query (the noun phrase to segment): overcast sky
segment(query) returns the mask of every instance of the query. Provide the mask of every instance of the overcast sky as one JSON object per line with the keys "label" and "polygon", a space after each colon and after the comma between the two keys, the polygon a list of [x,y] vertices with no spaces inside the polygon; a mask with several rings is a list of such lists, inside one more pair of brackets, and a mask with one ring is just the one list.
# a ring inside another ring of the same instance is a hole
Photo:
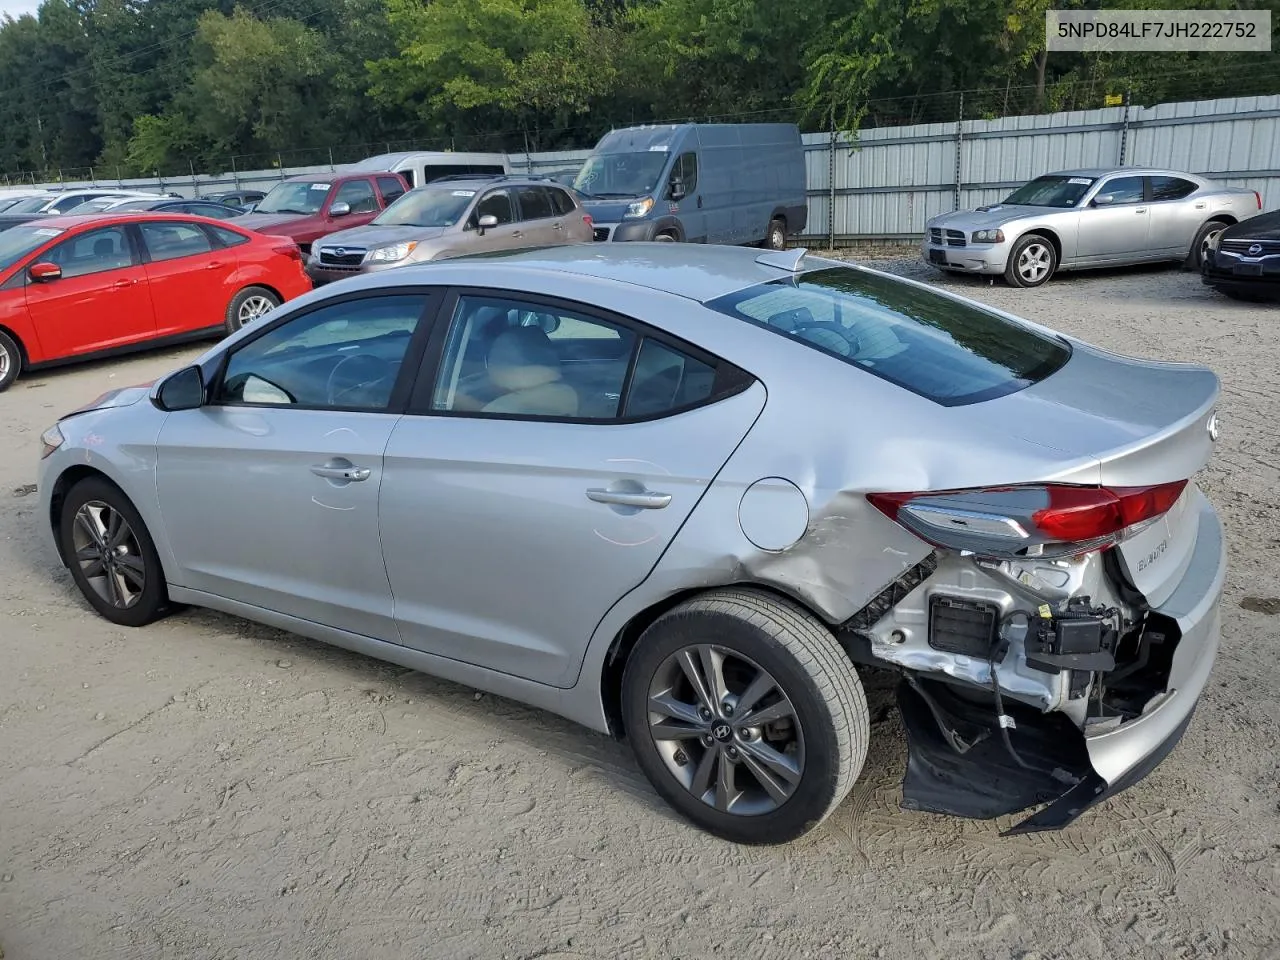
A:
{"label": "overcast sky", "polygon": [[38,7],[41,0],[0,0],[0,15],[7,14],[15,18],[25,13],[34,13]]}

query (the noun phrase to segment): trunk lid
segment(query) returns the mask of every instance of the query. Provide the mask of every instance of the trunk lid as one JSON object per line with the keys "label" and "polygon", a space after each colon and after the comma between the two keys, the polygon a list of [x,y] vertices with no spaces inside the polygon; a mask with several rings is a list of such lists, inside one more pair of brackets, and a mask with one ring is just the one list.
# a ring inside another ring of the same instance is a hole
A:
{"label": "trunk lid", "polygon": [[[991,425],[1031,443],[1056,449],[1072,458],[1087,456],[1098,462],[1096,482],[1110,488],[1139,487],[1191,479],[1209,462],[1218,433],[1216,406],[1220,392],[1219,378],[1207,368],[1195,365],[1157,362],[1119,356],[1076,341],[1071,360],[1057,372],[1023,391],[979,406]],[[1126,573],[1153,606],[1161,604],[1179,583],[1195,549],[1197,532],[1196,512],[1190,508],[1197,488],[1190,481],[1177,502],[1163,515],[1141,526],[1116,549]]]}

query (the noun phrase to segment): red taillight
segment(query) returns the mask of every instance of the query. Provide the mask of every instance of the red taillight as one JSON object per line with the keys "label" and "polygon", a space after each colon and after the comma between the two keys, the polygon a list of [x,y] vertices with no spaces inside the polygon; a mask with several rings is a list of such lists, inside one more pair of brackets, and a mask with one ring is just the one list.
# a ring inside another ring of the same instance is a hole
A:
{"label": "red taillight", "polygon": [[273,252],[284,255],[301,262],[303,259],[300,249],[296,243],[290,242],[283,244],[277,244],[272,247]]}
{"label": "red taillight", "polygon": [[1082,551],[1105,548],[1117,542],[1126,529],[1165,514],[1181,496],[1188,480],[1139,487],[1092,487],[1052,484],[911,493],[874,493],[866,495],[874,507],[936,546],[1005,555],[1049,545],[1082,545]]}
{"label": "red taillight", "polygon": [[1032,517],[1033,525],[1054,540],[1061,542],[1083,542],[1108,537],[1132,526],[1167,512],[1181,494],[1187,481],[1183,480],[1149,487],[1103,488],[1085,488],[1061,486],[1048,486],[1049,506],[1035,512]]}
{"label": "red taillight", "polygon": [[1253,191],[1257,204],[1257,208],[1260,212],[1262,209],[1262,202],[1260,194],[1258,191]]}
{"label": "red taillight", "polygon": [[593,220],[590,214],[584,214],[582,219],[585,225],[589,227],[593,225]]}

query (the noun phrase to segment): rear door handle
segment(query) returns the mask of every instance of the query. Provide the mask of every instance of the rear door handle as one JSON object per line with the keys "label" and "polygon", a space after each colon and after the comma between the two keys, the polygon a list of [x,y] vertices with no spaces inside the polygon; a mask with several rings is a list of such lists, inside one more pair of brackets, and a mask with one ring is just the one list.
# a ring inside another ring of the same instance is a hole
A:
{"label": "rear door handle", "polygon": [[212,270],[221,268],[226,265],[220,261],[212,262],[205,265],[205,269]]}
{"label": "rear door handle", "polygon": [[523,237],[523,233],[517,230],[512,232],[511,236],[518,239]]}
{"label": "rear door handle", "polygon": [[111,285],[115,288],[125,288],[131,286],[137,282],[135,279],[121,279],[116,281]]}
{"label": "rear door handle", "polygon": [[311,472],[317,476],[327,479],[351,482],[357,482],[366,480],[370,477],[372,472],[370,468],[356,466],[347,462],[331,462],[326,464],[314,465],[310,468]]}
{"label": "rear door handle", "polygon": [[1146,208],[1137,208],[1135,211],[1136,214],[1144,214],[1148,211],[1147,210]]}
{"label": "rear door handle", "polygon": [[614,491],[603,488],[593,488],[587,490],[587,496],[592,501],[605,504],[624,506],[643,509],[660,509],[665,507],[672,501],[671,494],[655,492],[632,492]]}
{"label": "rear door handle", "polygon": [[563,229],[562,223],[557,222],[553,224],[553,229],[560,231]]}

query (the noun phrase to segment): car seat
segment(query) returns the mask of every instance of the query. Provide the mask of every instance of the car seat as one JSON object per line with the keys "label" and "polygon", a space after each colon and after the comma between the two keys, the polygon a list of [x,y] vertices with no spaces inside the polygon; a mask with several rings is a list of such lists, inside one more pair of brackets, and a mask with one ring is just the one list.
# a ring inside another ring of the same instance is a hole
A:
{"label": "car seat", "polygon": [[555,417],[572,417],[578,414],[579,401],[576,391],[562,380],[559,356],[547,335],[540,327],[514,327],[502,333],[493,342],[488,353],[488,377],[493,386],[503,393],[483,406],[483,412],[537,415]]}

